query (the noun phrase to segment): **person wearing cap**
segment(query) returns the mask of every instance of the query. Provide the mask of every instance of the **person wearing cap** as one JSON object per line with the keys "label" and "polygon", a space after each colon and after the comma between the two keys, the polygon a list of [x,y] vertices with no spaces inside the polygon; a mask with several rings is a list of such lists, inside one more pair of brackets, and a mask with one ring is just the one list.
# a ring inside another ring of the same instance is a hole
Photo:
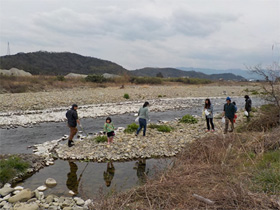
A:
{"label": "person wearing cap", "polygon": [[76,127],[77,127],[77,123],[80,124],[80,122],[78,118],[78,114],[77,112],[78,106],[75,104],[73,104],[71,109],[66,112],[66,116],[68,124],[68,126],[70,129],[70,133],[68,141],[68,146],[71,147],[74,145],[73,140],[73,138],[76,134],[78,130]]}
{"label": "person wearing cap", "polygon": [[231,130],[229,130],[229,132],[233,132],[234,128],[234,116],[236,111],[235,107],[231,102],[231,98],[229,97],[227,97],[226,100],[227,103],[224,106],[224,110],[223,115],[225,118],[225,127],[224,131],[225,135],[228,131],[229,120],[231,123]]}
{"label": "person wearing cap", "polygon": [[245,109],[248,113],[248,115],[246,115],[247,119],[248,122],[250,119],[250,114],[252,103],[252,102],[249,96],[247,95],[244,96],[245,100]]}

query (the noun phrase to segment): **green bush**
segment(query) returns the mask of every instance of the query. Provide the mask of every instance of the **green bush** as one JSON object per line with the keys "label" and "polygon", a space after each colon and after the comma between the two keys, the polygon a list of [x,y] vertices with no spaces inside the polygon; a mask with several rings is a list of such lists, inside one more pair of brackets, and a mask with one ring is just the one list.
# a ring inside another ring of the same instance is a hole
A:
{"label": "green bush", "polygon": [[106,78],[102,75],[98,75],[92,74],[94,75],[89,75],[84,79],[88,82],[101,83],[106,82]]}
{"label": "green bush", "polygon": [[184,116],[183,116],[180,121],[181,123],[185,123],[194,124],[198,122],[198,120],[194,117],[188,114]]}
{"label": "green bush", "polygon": [[135,123],[132,123],[131,125],[130,123],[124,131],[126,133],[132,133],[136,132],[139,126]]}
{"label": "green bush", "polygon": [[171,132],[173,129],[171,126],[165,125],[149,124],[148,127],[148,128],[155,129],[156,129],[161,132]]}
{"label": "green bush", "polygon": [[160,125],[157,129],[158,131],[163,132],[171,132],[173,128],[167,125]]}
{"label": "green bush", "polygon": [[103,135],[105,136],[98,136],[93,139],[98,143],[102,143],[107,142],[107,136]]}
{"label": "green bush", "polygon": [[28,167],[30,166],[28,162],[23,161],[20,157],[16,156],[12,156],[7,159],[4,159],[0,160],[0,181],[1,183],[5,183],[9,181],[13,178],[19,173],[25,172]]}
{"label": "green bush", "polygon": [[123,98],[128,99],[130,98],[129,94],[125,93],[123,97]]}
{"label": "green bush", "polygon": [[59,81],[65,81],[65,77],[63,75],[59,75],[55,78]]}

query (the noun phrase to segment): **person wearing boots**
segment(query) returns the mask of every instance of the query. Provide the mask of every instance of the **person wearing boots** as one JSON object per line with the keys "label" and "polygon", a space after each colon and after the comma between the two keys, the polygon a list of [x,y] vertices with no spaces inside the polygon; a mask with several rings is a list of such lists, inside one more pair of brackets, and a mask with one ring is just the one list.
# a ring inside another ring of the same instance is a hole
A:
{"label": "person wearing boots", "polygon": [[224,108],[223,117],[225,117],[225,126],[224,133],[225,135],[228,131],[229,121],[231,124],[231,130],[230,128],[229,132],[233,132],[234,128],[234,122],[233,122],[235,114],[236,110],[235,112],[235,106],[231,103],[231,99],[232,98],[228,97],[226,99],[226,104],[224,104]]}
{"label": "person wearing boots", "polygon": [[71,147],[74,145],[73,138],[76,134],[78,130],[77,127],[77,122],[80,126],[80,122],[78,118],[78,114],[77,112],[78,106],[75,104],[73,104],[71,109],[67,111],[66,115],[68,123],[68,127],[70,128],[70,133],[68,142],[68,146]]}

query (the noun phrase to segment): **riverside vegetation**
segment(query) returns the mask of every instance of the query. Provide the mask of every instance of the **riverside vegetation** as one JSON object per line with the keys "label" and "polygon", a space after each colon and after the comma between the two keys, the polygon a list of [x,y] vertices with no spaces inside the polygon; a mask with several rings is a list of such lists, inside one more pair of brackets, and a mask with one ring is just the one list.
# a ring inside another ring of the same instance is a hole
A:
{"label": "riverside vegetation", "polygon": [[[156,173],[156,176],[152,178],[147,178],[147,182],[143,185],[122,193],[99,194],[91,208],[92,209],[280,209],[280,143],[279,108],[272,105],[262,107],[255,113],[250,122],[246,122],[239,113],[236,132],[225,135],[219,132],[207,135],[192,142],[181,152],[175,157],[171,167],[162,172]],[[221,123],[216,120],[216,124]]]}

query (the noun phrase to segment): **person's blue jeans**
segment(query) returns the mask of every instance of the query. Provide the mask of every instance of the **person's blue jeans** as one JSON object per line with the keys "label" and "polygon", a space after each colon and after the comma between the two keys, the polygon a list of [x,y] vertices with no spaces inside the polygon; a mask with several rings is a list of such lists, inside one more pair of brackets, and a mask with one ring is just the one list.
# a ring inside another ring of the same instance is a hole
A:
{"label": "person's blue jeans", "polygon": [[142,128],[144,128],[143,131],[143,135],[144,137],[146,133],[146,129],[147,123],[146,119],[139,118],[139,128],[137,130],[136,134],[138,135]]}

